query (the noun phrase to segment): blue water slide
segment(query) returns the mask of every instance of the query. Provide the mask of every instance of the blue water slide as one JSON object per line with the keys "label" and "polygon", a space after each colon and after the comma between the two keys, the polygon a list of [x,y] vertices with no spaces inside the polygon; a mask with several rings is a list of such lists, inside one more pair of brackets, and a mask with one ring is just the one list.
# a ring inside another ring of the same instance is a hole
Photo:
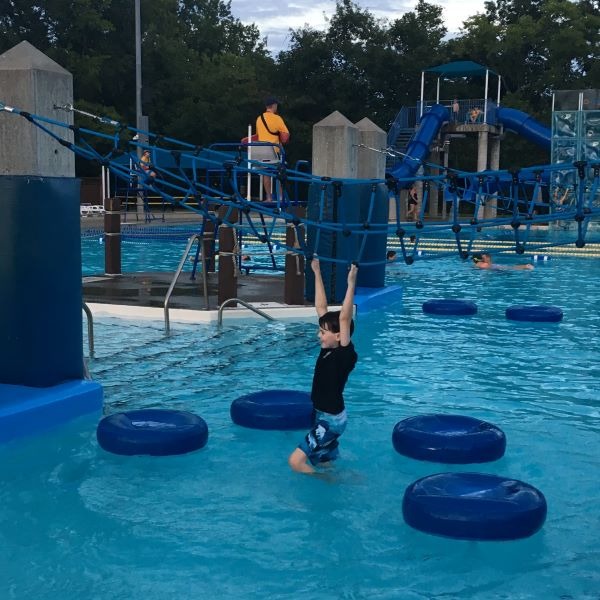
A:
{"label": "blue water slide", "polygon": [[[387,173],[398,180],[412,178],[416,173],[424,160],[428,157],[430,150],[430,145],[437,135],[443,124],[449,120],[449,110],[445,107],[439,104],[434,104],[421,118],[419,128],[409,144],[404,159],[399,166]],[[409,187],[410,183],[408,182],[402,187]]]}
{"label": "blue water slide", "polygon": [[502,107],[498,107],[496,113],[497,121],[506,128],[522,136],[526,139],[550,151],[551,147],[551,130],[541,124],[525,112],[515,109]]}

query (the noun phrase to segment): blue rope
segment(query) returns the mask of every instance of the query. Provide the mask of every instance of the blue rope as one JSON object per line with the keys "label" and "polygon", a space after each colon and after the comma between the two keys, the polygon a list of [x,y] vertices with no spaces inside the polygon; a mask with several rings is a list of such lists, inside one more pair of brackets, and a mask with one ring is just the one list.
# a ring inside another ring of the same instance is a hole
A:
{"label": "blue rope", "polygon": [[[395,223],[370,223],[377,199],[373,180],[344,178],[327,182],[304,171],[289,170],[285,165],[268,166],[244,159],[240,143],[218,144],[207,151],[186,142],[129,127],[107,118],[97,118],[103,124],[115,128],[108,134],[42,117],[0,103],[0,111],[17,114],[39,128],[60,144],[86,160],[95,161],[109,169],[116,179],[131,182],[135,176],[138,189],[159,196],[164,201],[200,215],[203,227],[210,221],[218,227],[221,224],[236,228],[236,232],[257,236],[271,247],[271,240],[279,223],[293,223],[300,248],[288,248],[288,251],[307,255],[306,227],[316,227],[314,252],[318,252],[323,244],[321,233],[342,234],[359,240],[356,259],[363,261],[367,240],[373,235],[398,236],[404,259],[416,258],[423,235],[441,235],[452,230],[460,256],[471,253],[478,232],[503,225],[513,225],[515,249],[522,253],[526,247],[540,249],[561,244],[550,242],[541,244],[529,241],[532,224],[573,220],[577,222],[577,244],[583,245],[590,221],[600,216],[600,200],[598,200],[600,161],[591,162],[586,165],[561,163],[544,167],[524,167],[519,172],[485,171],[477,174],[477,184],[471,172],[448,170],[443,175],[418,176],[423,183],[423,199],[417,224],[401,223],[400,196],[397,183],[413,183],[415,178],[396,183],[395,194],[390,187],[390,196],[395,198]],[[320,184],[318,217],[297,219],[287,208],[293,205],[286,188],[288,182]],[[272,177],[281,190],[274,207],[247,200],[239,192],[239,182],[249,173]],[[373,186],[366,218],[360,223],[348,222],[348,211],[341,194],[343,189],[368,183]],[[548,193],[548,182],[570,179],[577,198],[573,204],[552,211],[553,201],[541,202],[537,199]],[[450,188],[446,193],[452,204],[448,220],[434,223],[424,223],[427,207],[431,205],[432,188]],[[172,169],[152,164],[156,177],[145,176],[136,152],[139,147],[151,149],[153,159],[168,155],[175,165]],[[505,211],[508,214],[489,218],[477,219],[480,209],[488,198],[496,199],[499,212]],[[332,185],[339,221],[334,223],[325,210],[329,186]],[[210,179],[203,183],[201,173],[206,173],[207,178],[211,169],[231,188],[226,191],[212,186]],[[85,136],[111,141],[112,148],[104,154],[97,152]],[[469,224],[460,218],[461,202],[473,202],[474,216]],[[48,127],[61,127],[74,133],[74,142],[62,138]],[[124,137],[124,134],[146,135],[150,143],[144,144]],[[221,221],[210,212],[210,206],[224,207]],[[411,257],[405,236],[416,235]],[[116,161],[127,154],[131,161],[131,166]],[[463,180],[471,183],[470,190],[464,189],[458,183]],[[552,211],[549,214],[536,214],[538,207]],[[503,181],[510,176],[508,195]],[[347,259],[331,259],[331,262],[347,263]],[[237,151],[237,158],[223,148]],[[242,218],[234,218],[234,213],[240,211]],[[384,264],[385,259],[367,264]]]}

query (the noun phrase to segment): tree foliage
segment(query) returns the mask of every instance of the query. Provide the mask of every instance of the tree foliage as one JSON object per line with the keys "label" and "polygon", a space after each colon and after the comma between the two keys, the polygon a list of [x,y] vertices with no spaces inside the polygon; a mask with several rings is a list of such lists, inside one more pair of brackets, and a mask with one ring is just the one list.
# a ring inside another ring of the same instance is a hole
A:
{"label": "tree foliage", "polygon": [[[146,0],[142,1],[143,111],[149,116],[151,129],[198,145],[240,138],[261,109],[263,95],[274,93],[283,99],[282,113],[292,132],[291,158],[310,158],[312,125],[337,109],[354,122],[366,116],[386,130],[402,105],[417,105],[422,69],[453,60],[474,60],[503,75],[503,103],[533,114],[543,122],[548,122],[552,90],[563,89],[600,88],[600,4],[598,0],[493,0],[486,2],[484,12],[467,19],[458,35],[448,39],[441,6],[422,0],[396,20],[381,20],[351,0],[340,0],[324,31],[307,26],[291,31],[289,48],[275,57],[269,55],[256,25],[245,25],[232,15],[230,0]],[[129,123],[135,123],[135,38],[134,0],[0,0],[0,53],[26,39],[74,74],[75,105]],[[462,80],[444,83],[445,97],[482,97],[481,82]],[[520,140],[512,140],[514,154],[544,161],[543,155]],[[435,90],[428,89],[430,99]]]}

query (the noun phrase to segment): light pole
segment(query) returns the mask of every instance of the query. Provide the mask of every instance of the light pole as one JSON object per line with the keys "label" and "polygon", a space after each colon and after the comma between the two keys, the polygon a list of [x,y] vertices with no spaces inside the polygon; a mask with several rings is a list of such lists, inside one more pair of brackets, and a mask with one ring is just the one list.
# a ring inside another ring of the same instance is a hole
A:
{"label": "light pole", "polygon": [[136,127],[140,130],[142,122],[142,81],[141,58],[141,15],[140,0],[135,0],[135,49],[136,71]]}
{"label": "light pole", "polygon": [[[140,6],[141,0],[134,0],[135,4],[135,50],[136,72],[136,127],[138,130],[143,129],[142,102],[142,81],[141,58],[141,10]],[[144,201],[143,192],[140,190],[137,195],[136,208],[136,220],[139,220],[144,210]],[[138,162],[141,157],[142,148],[137,146]],[[138,133],[138,142],[145,142],[146,140]]]}

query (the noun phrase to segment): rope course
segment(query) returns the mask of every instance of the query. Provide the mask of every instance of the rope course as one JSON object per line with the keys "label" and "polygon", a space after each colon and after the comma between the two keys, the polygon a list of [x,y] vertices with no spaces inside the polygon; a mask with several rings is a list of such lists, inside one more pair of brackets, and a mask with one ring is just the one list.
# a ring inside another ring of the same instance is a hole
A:
{"label": "rope course", "polygon": [[[420,239],[441,237],[453,239],[454,247],[446,253],[466,258],[474,251],[474,245],[486,230],[500,227],[509,230],[512,250],[518,254],[537,252],[545,248],[573,244],[578,248],[584,248],[590,223],[600,217],[600,162],[564,163],[511,170],[474,172],[461,171],[421,162],[421,166],[438,170],[439,175],[419,175],[409,179],[362,180],[319,177],[287,167],[284,160],[270,165],[248,159],[248,146],[269,145],[257,143],[223,143],[205,148],[136,128],[65,105],[54,108],[81,114],[98,122],[107,133],[62,122],[30,113],[0,102],[0,111],[24,118],[80,157],[99,163],[124,182],[136,181],[136,187],[169,203],[201,215],[203,232],[209,222],[216,228],[226,226],[268,245],[270,252],[274,237],[286,227],[294,227],[294,246],[278,241],[278,248],[288,253],[301,254],[309,258],[316,252],[323,261],[344,264],[355,261],[364,266],[384,265],[386,257],[365,256],[365,249],[372,236],[384,237],[390,245],[398,246],[407,265],[424,258],[419,247]],[[280,191],[275,202],[268,203],[248,199],[243,188],[250,174],[271,177]],[[422,198],[417,219],[413,222],[401,221],[402,190],[417,182],[422,186]],[[323,237],[353,239],[353,255],[340,259],[323,250]],[[298,217],[295,207],[307,204],[291,197],[288,190],[304,183],[312,192],[313,207],[309,206],[306,217]],[[568,230],[559,240],[539,240],[531,229],[540,224],[555,224]],[[348,208],[355,197],[356,185],[371,191],[360,219]],[[395,219],[381,223],[371,220],[378,203],[382,201],[381,188],[386,190],[384,197],[386,215],[391,202]],[[425,220],[431,202],[437,206],[439,198],[443,198],[445,220]],[[73,143],[54,132],[50,126],[73,132]],[[208,175],[211,171],[221,173],[223,185],[213,185]],[[142,164],[137,153],[147,148],[151,154],[151,162]],[[566,192],[559,198],[549,192],[560,185]],[[395,150],[363,147],[368,150],[393,155]],[[486,207],[494,207],[494,218],[483,217]],[[568,239],[571,223],[575,226],[575,239]],[[103,153],[95,148],[102,145],[110,148]]]}

